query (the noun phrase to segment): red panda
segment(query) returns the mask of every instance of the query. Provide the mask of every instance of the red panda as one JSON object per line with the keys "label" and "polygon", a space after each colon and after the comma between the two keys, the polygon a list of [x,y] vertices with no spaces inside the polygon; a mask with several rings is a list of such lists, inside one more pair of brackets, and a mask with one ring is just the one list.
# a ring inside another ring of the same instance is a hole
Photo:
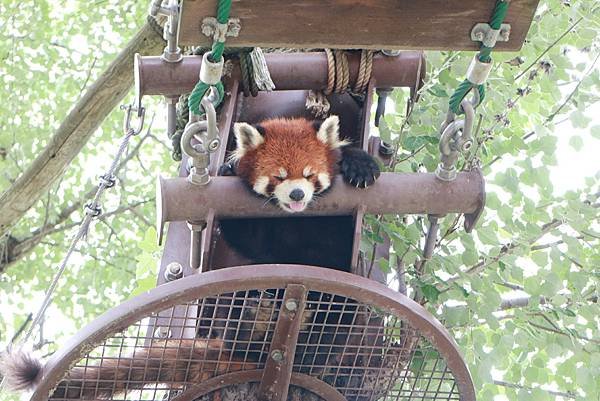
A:
{"label": "red panda", "polygon": [[[73,367],[57,386],[49,400],[68,399],[108,399],[124,394],[129,391],[140,390],[149,385],[159,384],[180,385],[187,383],[199,383],[216,375],[232,371],[256,368],[253,364],[243,365],[239,362],[230,362],[229,354],[223,351],[223,341],[219,339],[191,339],[187,340],[166,340],[154,341],[151,346],[138,348],[128,357],[104,359],[100,366]],[[14,391],[26,390],[35,386],[44,375],[44,368],[41,362],[23,351],[10,351],[3,355],[0,368],[8,388]]]}
{"label": "red panda", "polygon": [[[222,168],[222,172],[236,174],[257,194],[275,203],[286,212],[293,213],[302,212],[331,187],[336,173],[340,172],[346,183],[359,188],[365,188],[373,184],[380,175],[380,169],[374,158],[361,149],[349,146],[349,142],[340,138],[338,116],[329,116],[323,123],[302,118],[288,119],[270,119],[253,126],[246,123],[235,123],[234,130],[237,148],[232,152],[231,163]],[[349,272],[352,251],[353,219],[351,215],[330,217],[307,217],[259,219],[239,219],[221,220],[220,226],[223,237],[234,250],[256,263],[295,263],[328,267]]]}

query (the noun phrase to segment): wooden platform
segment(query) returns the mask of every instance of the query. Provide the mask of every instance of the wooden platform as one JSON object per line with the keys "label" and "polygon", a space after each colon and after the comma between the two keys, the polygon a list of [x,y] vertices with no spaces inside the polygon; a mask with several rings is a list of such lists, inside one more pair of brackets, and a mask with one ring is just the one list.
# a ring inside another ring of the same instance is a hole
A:
{"label": "wooden platform", "polygon": [[[410,49],[451,50],[477,50],[479,44],[470,40],[470,31],[476,23],[489,21],[496,0],[308,0],[292,1],[270,0],[233,0],[231,17],[241,19],[241,31],[238,38],[227,38],[227,45],[234,47],[249,47],[253,46],[297,48],[321,48]],[[215,16],[217,0],[183,0],[179,38],[182,45],[209,45],[212,41],[201,33],[201,21],[208,16]],[[505,22],[511,24],[510,42],[498,42],[497,50],[515,51],[521,48],[533,18],[539,0],[512,0]]]}

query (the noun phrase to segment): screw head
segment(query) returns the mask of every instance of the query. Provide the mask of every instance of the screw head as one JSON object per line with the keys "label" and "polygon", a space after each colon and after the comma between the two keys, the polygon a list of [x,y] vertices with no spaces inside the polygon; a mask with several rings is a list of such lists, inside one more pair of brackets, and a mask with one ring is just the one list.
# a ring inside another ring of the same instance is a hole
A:
{"label": "screw head", "polygon": [[298,301],[294,299],[290,299],[286,301],[285,306],[287,310],[292,312],[297,310],[298,306]]}
{"label": "screw head", "polygon": [[156,338],[170,338],[171,336],[170,330],[168,328],[164,327],[158,327],[155,331],[154,335],[155,335]]}
{"label": "screw head", "polygon": [[276,362],[282,362],[284,358],[284,355],[282,351],[277,349],[275,349],[270,354],[272,359]]}

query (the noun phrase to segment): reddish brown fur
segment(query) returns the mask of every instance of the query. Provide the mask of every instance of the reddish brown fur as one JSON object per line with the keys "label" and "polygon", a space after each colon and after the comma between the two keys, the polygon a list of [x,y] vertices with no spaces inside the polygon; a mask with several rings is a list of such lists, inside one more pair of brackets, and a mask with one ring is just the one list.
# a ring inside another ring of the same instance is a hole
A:
{"label": "reddish brown fur", "polygon": [[236,174],[248,182],[253,183],[261,176],[267,176],[271,187],[275,186],[280,182],[274,177],[279,175],[279,168],[284,168],[287,172],[287,179],[303,179],[303,171],[306,166],[311,166],[313,175],[308,180],[316,185],[318,173],[328,173],[330,177],[334,177],[339,152],[317,139],[316,131],[311,121],[299,118],[297,119],[273,119],[260,122],[265,131],[263,144],[254,149],[249,149],[239,162]]}
{"label": "reddish brown fur", "polygon": [[67,378],[60,382],[53,394],[48,400],[67,399],[107,399],[124,393],[128,391],[139,390],[150,384],[170,384],[172,388],[180,387],[186,383],[199,383],[216,375],[231,371],[256,368],[234,361],[229,363],[229,354],[222,351],[223,341],[219,339],[198,339],[194,340],[178,340],[154,341],[151,347],[139,348],[129,357],[102,360],[101,366],[76,367],[69,372]]}

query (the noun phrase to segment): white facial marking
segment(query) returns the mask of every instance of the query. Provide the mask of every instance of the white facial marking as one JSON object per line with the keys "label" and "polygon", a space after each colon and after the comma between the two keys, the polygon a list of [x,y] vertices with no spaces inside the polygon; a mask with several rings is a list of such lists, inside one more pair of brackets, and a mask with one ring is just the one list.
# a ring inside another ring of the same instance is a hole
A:
{"label": "white facial marking", "polygon": [[[284,210],[290,212],[298,212],[304,210],[311,201],[314,193],[314,185],[309,181],[303,178],[301,179],[286,180],[275,187],[274,194],[278,201],[279,206]],[[289,197],[290,193],[296,189],[301,189],[304,193],[304,197],[300,202],[304,203],[302,210],[293,210],[287,205],[295,201]]]}
{"label": "white facial marking", "polygon": [[318,192],[322,192],[326,189],[329,188],[331,184],[330,177],[328,173],[319,173],[317,177],[318,177],[318,181],[319,181],[321,185],[321,190]]}
{"label": "white facial marking", "polygon": [[256,179],[255,185],[254,183],[253,188],[253,190],[257,193],[261,194],[262,195],[268,195],[266,191],[266,189],[269,183],[269,178],[266,176],[261,176]]}
{"label": "white facial marking", "polygon": [[306,178],[310,176],[311,174],[311,166],[306,166],[303,170],[303,176]]}
{"label": "white facial marking", "polygon": [[284,179],[287,178],[287,171],[283,168],[279,168],[279,177]]}

